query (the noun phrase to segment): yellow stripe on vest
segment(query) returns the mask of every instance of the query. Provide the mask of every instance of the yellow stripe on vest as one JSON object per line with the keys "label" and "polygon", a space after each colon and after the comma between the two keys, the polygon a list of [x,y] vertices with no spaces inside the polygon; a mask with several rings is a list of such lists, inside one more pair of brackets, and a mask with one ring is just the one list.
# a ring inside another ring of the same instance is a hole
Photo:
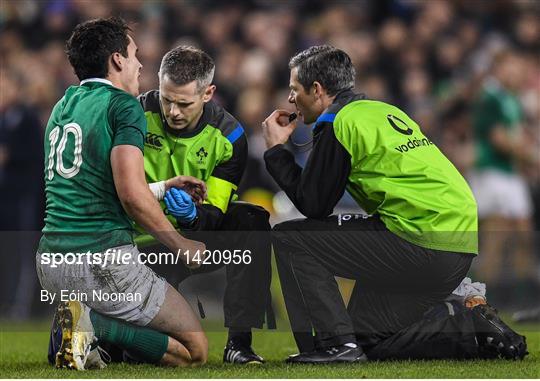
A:
{"label": "yellow stripe on vest", "polygon": [[224,213],[226,213],[232,195],[237,188],[237,186],[232,183],[222,179],[216,177],[210,176],[206,183],[208,190],[208,198],[205,202],[217,207]]}

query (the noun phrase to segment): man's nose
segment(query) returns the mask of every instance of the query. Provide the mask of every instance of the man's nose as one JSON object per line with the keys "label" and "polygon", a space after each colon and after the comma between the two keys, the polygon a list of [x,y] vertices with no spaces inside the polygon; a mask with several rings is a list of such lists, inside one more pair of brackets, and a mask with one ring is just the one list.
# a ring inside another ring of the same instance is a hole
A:
{"label": "man's nose", "polygon": [[170,108],[170,112],[171,116],[176,117],[180,115],[180,108],[176,105],[177,104],[171,103]]}

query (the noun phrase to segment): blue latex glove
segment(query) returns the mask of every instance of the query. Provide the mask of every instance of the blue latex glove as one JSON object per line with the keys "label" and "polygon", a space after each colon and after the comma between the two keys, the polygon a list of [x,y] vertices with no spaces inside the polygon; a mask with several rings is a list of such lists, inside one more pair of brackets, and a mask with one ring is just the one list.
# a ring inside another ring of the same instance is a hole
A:
{"label": "blue latex glove", "polygon": [[197,210],[195,205],[190,195],[184,191],[173,187],[165,193],[164,201],[170,214],[176,218],[181,224],[189,224],[196,218],[197,214]]}

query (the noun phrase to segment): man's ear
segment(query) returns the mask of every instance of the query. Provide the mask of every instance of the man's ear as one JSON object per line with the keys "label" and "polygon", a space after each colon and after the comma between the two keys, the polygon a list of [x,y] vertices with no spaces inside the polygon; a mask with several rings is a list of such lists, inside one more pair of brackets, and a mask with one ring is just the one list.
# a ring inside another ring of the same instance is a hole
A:
{"label": "man's ear", "polygon": [[122,62],[122,58],[121,60],[122,55],[120,53],[116,52],[111,55],[111,59],[110,60],[113,67],[115,69],[118,71],[121,71],[123,67]]}
{"label": "man's ear", "polygon": [[216,86],[214,85],[209,85],[204,92],[203,97],[203,102],[206,103],[210,101],[211,100],[216,89]]}
{"label": "man's ear", "polygon": [[315,81],[312,86],[312,91],[316,98],[318,98],[322,97],[322,96],[325,91],[321,84],[317,81]]}

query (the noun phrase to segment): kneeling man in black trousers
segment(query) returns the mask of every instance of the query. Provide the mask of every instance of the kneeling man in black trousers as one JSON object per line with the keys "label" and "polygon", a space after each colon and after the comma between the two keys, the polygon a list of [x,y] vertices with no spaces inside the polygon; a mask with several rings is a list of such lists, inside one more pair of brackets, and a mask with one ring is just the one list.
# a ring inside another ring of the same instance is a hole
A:
{"label": "kneeling man in black trousers", "polygon": [[[355,72],[349,55],[331,46],[314,46],[296,55],[288,64],[291,70],[289,102],[293,103],[306,124],[313,124],[313,148],[304,169],[297,165],[292,154],[283,147],[296,127],[296,113],[276,109],[262,124],[268,150],[264,154],[267,170],[306,219],[288,221],[274,226],[273,241],[282,288],[291,325],[300,353],[288,358],[291,363],[324,363],[365,361],[373,348],[423,319],[430,308],[444,301],[461,282],[478,252],[476,202],[466,182],[453,165],[425,135],[411,118],[397,107],[353,93]],[[501,343],[511,358],[524,357],[525,344],[521,336],[513,333],[506,335],[508,329],[487,305],[476,313],[489,326],[497,327],[487,341],[496,348]],[[334,207],[343,195],[346,189],[367,214],[330,216]],[[355,279],[356,283],[347,311],[334,276]],[[441,357],[453,357],[452,353],[445,352]],[[477,342],[473,331],[472,346]]]}

